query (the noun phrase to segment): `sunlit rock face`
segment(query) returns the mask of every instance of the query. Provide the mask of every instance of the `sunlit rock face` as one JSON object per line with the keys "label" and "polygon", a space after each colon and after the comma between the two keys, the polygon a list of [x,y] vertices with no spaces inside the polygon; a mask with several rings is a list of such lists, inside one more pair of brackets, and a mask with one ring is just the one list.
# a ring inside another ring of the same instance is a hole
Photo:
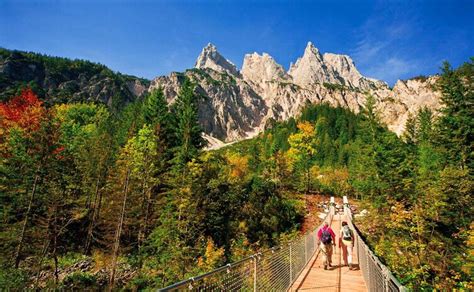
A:
{"label": "sunlit rock face", "polygon": [[216,48],[213,44],[209,43],[206,47],[204,47],[201,53],[198,57],[196,61],[195,68],[202,69],[208,68],[222,73],[226,72],[234,76],[240,76],[239,72],[236,67],[233,63],[226,59],[218,52]]}
{"label": "sunlit rock face", "polygon": [[220,144],[216,141],[230,142],[254,136],[263,129],[268,119],[285,120],[298,115],[307,102],[315,103],[326,102],[334,106],[344,106],[355,112],[359,112],[369,94],[375,96],[382,121],[387,124],[388,128],[398,134],[402,134],[409,113],[415,114],[420,108],[425,107],[435,110],[440,107],[440,95],[435,89],[436,76],[425,79],[416,79],[405,81],[398,81],[392,90],[385,82],[364,76],[357,69],[350,56],[328,53],[323,54],[309,41],[302,56],[287,71],[267,53],[260,54],[254,53],[245,55],[241,71],[219,53],[214,45],[209,44],[203,49],[196,62],[195,68],[182,73],[173,73],[169,76],[156,77],[152,82],[149,90],[159,87],[163,88],[170,103],[174,101],[185,76],[197,83],[196,91],[205,97],[199,101],[199,118],[206,134],[206,139],[212,144]]}

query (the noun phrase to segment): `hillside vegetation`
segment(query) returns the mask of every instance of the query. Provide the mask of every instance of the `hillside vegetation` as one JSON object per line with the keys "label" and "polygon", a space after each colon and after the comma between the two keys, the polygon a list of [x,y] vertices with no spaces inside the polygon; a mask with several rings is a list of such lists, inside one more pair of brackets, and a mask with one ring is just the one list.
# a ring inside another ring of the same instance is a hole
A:
{"label": "hillside vegetation", "polygon": [[48,105],[73,102],[97,102],[106,104],[110,107],[121,108],[127,103],[135,100],[137,96],[141,95],[149,82],[144,79],[117,73],[103,65],[84,60],[76,60],[33,53],[0,48],[0,100],[5,101],[13,96],[18,95],[25,86],[32,88],[39,97]]}

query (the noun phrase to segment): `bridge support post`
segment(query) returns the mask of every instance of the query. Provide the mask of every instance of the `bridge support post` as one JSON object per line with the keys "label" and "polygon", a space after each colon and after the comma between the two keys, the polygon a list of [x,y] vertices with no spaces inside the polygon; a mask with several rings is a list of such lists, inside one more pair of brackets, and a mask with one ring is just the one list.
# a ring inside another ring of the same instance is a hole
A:
{"label": "bridge support post", "polygon": [[307,237],[306,235],[304,238],[304,253],[305,265],[307,262],[307,247],[308,245],[307,240],[308,242]]}
{"label": "bridge support post", "polygon": [[253,266],[254,270],[253,281],[253,291],[256,292],[257,290],[257,261],[258,257],[256,255],[253,260],[254,260]]}
{"label": "bridge support post", "polygon": [[347,196],[343,196],[343,202],[344,214],[351,218],[352,220],[352,217],[350,213],[349,204]]}
{"label": "bridge support post", "polygon": [[293,276],[292,259],[292,246],[290,242],[289,247],[289,276],[290,280],[289,287],[290,288],[293,282]]}

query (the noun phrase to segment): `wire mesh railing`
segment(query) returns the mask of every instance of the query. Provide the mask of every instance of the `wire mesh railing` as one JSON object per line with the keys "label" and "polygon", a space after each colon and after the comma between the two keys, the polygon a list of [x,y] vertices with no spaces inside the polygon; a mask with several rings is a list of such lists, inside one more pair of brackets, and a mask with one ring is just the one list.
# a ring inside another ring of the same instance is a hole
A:
{"label": "wire mesh railing", "polygon": [[331,223],[334,213],[334,199],[332,196],[329,210],[322,224],[312,231],[290,242],[243,259],[239,261],[219,268],[202,275],[185,280],[161,289],[158,291],[287,291],[295,281],[318,249],[316,245],[318,241],[317,236],[317,232],[324,222]]}
{"label": "wire mesh railing", "polygon": [[368,291],[372,292],[373,291],[379,292],[380,291],[408,291],[394,276],[390,271],[378,258],[370,249],[359,234],[358,229],[354,227],[352,213],[346,196],[343,197],[344,208],[344,212],[348,220],[349,225],[354,232],[356,238],[358,255],[360,268],[362,272]]}

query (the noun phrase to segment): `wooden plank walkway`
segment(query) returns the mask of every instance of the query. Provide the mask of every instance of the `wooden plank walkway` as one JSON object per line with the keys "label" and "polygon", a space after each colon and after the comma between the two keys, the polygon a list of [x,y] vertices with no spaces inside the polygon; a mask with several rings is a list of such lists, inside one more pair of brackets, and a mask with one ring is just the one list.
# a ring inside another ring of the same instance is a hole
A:
{"label": "wooden plank walkway", "polygon": [[336,234],[336,242],[337,244],[333,251],[332,262],[334,267],[324,270],[322,256],[320,252],[316,252],[315,254],[291,288],[290,291],[300,291],[304,292],[309,291],[367,291],[362,272],[359,268],[357,254],[357,244],[356,242],[353,252],[353,263],[357,265],[355,270],[351,270],[346,266],[341,266],[344,262],[342,258],[342,250],[338,248],[339,233],[341,228],[342,221],[348,221],[343,214],[336,214],[333,218],[331,227]]}

